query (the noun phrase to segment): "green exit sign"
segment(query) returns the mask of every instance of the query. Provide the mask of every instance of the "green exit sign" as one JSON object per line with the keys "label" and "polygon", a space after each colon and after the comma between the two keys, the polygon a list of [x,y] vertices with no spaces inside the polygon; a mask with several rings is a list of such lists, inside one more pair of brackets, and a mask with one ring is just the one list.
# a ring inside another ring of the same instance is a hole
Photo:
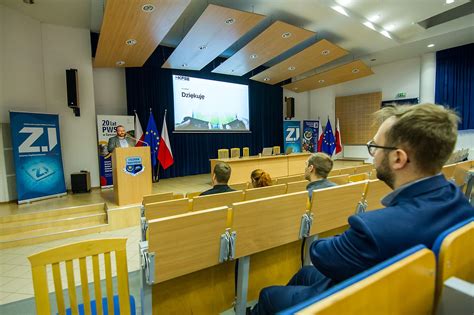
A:
{"label": "green exit sign", "polygon": [[405,98],[407,93],[405,92],[399,92],[398,94],[397,92],[396,98]]}

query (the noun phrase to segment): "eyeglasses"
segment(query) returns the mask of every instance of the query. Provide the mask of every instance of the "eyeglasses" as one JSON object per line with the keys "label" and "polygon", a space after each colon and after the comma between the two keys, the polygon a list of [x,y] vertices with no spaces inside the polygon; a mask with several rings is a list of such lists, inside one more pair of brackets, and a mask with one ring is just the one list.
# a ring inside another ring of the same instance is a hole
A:
{"label": "eyeglasses", "polygon": [[395,147],[392,147],[382,146],[375,144],[374,140],[371,140],[366,144],[368,151],[371,156],[374,156],[376,149],[396,150],[399,148]]}

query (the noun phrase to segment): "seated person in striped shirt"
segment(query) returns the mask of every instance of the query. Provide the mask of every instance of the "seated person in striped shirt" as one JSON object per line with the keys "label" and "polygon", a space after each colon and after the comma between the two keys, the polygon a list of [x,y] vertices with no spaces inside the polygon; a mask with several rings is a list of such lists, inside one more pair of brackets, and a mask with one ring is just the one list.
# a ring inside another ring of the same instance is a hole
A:
{"label": "seated person in striped shirt", "polygon": [[324,153],[319,152],[311,155],[308,159],[306,163],[305,172],[305,179],[311,182],[306,187],[311,200],[313,190],[335,186],[336,184],[326,179],[329,173],[333,167],[333,161],[328,155]]}
{"label": "seated person in striped shirt", "polygon": [[215,194],[226,192],[235,191],[227,184],[230,178],[231,174],[231,168],[228,164],[223,162],[220,162],[215,165],[213,172],[212,178],[213,188],[203,192],[199,195],[201,196]]}

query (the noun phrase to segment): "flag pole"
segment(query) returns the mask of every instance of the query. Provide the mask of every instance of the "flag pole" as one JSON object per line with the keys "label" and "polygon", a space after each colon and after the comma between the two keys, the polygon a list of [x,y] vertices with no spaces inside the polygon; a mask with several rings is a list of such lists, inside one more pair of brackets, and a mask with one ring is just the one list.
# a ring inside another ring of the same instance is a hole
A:
{"label": "flag pole", "polygon": [[[156,182],[159,182],[159,172],[160,166],[160,162],[158,159],[157,164],[157,169],[156,178]],[[166,110],[165,108],[164,117],[164,121],[166,118],[167,108]],[[163,132],[163,125],[161,129],[161,133]],[[162,136],[162,135],[163,134],[160,134],[160,140]],[[161,140],[160,143],[159,145],[161,145]]]}

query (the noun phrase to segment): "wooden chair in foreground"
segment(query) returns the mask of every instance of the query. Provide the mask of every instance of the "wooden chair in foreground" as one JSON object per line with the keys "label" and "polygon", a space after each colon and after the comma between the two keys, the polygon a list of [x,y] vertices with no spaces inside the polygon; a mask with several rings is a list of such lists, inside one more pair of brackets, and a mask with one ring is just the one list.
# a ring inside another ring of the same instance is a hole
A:
{"label": "wooden chair in foreground", "polygon": [[279,184],[281,185],[276,185],[263,187],[247,189],[245,191],[245,195],[244,200],[252,200],[257,199],[274,196],[281,195],[286,193],[286,185],[284,184]]}
{"label": "wooden chair in foreground", "polygon": [[232,205],[232,203],[237,202],[243,201],[244,199],[243,191],[239,190],[235,191],[211,195],[199,196],[192,198],[192,211],[196,211],[213,208],[215,207],[228,206]]}
{"label": "wooden chair in foreground", "polygon": [[436,299],[438,306],[438,314],[468,314],[474,312],[474,217],[452,227],[441,234],[434,243],[433,250],[438,258],[438,266],[436,284]]}
{"label": "wooden chair in foreground", "polygon": [[306,315],[313,314],[325,315],[336,314],[365,314],[369,315],[388,314],[419,314],[432,315],[435,281],[435,258],[432,252],[420,244],[349,279],[338,284],[320,295],[313,297],[277,314],[283,315],[296,314]]}
{"label": "wooden chair in foreground", "polygon": [[[70,312],[74,314],[119,314],[135,314],[135,299],[129,295],[128,273],[126,251],[126,238],[89,240],[62,246],[34,254],[28,257],[32,268],[33,284],[35,294],[36,310],[38,315],[51,314],[46,266],[51,265],[57,304],[58,313],[62,315]],[[83,303],[78,303],[75,284],[73,263],[75,259],[79,259],[81,286]],[[88,282],[88,274],[86,260],[90,255],[92,259],[94,291],[95,300],[91,301]],[[69,297],[70,309],[66,310],[61,277],[61,267],[65,264]],[[112,277],[112,268],[111,255],[115,251],[118,289],[118,296],[114,296]],[[102,254],[105,265],[106,297],[102,298],[99,261]]]}

